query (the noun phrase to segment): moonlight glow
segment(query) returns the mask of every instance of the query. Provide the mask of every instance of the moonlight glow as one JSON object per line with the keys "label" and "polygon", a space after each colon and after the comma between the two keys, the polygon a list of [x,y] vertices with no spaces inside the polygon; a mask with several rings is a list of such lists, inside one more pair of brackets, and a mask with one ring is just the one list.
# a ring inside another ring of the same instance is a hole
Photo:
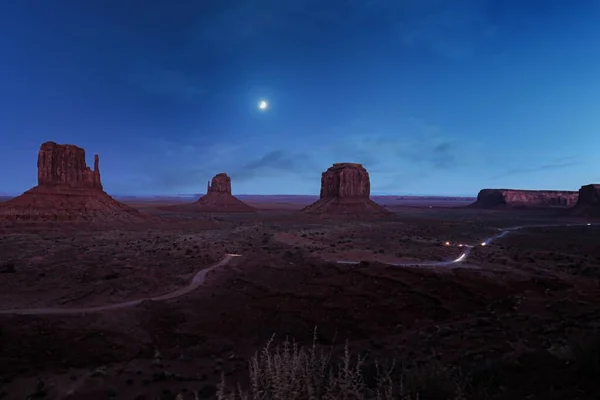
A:
{"label": "moonlight glow", "polygon": [[266,100],[262,100],[260,101],[258,106],[260,110],[266,110],[268,107],[268,102]]}

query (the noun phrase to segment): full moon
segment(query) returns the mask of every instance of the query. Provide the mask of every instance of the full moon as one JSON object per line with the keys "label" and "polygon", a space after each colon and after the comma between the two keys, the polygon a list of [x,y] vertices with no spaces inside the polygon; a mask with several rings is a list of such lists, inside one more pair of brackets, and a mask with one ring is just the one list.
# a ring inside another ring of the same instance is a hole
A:
{"label": "full moon", "polygon": [[264,100],[260,101],[258,106],[260,110],[266,110],[268,107],[268,102]]}

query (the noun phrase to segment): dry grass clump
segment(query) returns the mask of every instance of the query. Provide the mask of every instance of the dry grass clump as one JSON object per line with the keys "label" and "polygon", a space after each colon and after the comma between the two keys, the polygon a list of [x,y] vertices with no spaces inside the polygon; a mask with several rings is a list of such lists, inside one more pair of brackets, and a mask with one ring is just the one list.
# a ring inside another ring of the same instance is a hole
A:
{"label": "dry grass clump", "polygon": [[418,400],[422,388],[438,398],[457,400],[464,398],[461,394],[464,385],[454,379],[452,373],[439,365],[394,374],[394,364],[384,367],[376,362],[370,366],[365,364],[366,357],[352,357],[346,344],[343,357],[337,361],[332,360],[332,351],[326,352],[316,346],[316,332],[312,345],[309,349],[298,346],[294,341],[286,340],[280,345],[272,347],[273,337],[267,343],[261,351],[256,353],[251,359],[249,370],[250,381],[249,390],[243,390],[240,386],[235,390],[229,389],[223,378],[216,395],[218,400],[364,400],[370,399],[383,400],[399,399],[404,400]]}

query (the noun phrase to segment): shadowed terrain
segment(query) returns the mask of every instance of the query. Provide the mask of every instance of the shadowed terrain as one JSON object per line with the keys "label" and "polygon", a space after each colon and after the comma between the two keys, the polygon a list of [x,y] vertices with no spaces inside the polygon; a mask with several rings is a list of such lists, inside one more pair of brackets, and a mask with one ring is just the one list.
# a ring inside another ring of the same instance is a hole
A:
{"label": "shadowed terrain", "polygon": [[[247,359],[275,332],[279,341],[288,336],[309,344],[316,326],[320,344],[333,345],[335,355],[347,339],[352,353],[367,353],[372,358],[427,364],[433,361],[473,368],[486,364],[498,369],[493,382],[484,385],[494,399],[522,398],[528,393],[545,394],[549,398],[594,398],[595,393],[585,379],[569,383],[575,372],[554,352],[574,339],[595,334],[600,308],[596,301],[600,293],[600,230],[594,225],[530,228],[518,230],[485,246],[478,245],[483,239],[497,234],[501,228],[523,225],[556,224],[558,218],[543,212],[491,211],[436,206],[387,205],[394,213],[389,218],[373,220],[325,220],[294,210],[293,201],[276,210],[274,200],[257,204],[244,198],[260,211],[250,214],[204,214],[163,210],[164,200],[129,202],[156,220],[114,227],[74,224],[5,223],[0,229],[0,309],[93,307],[166,294],[188,285],[195,274],[233,253],[242,255],[208,273],[205,284],[182,297],[141,303],[132,307],[77,315],[0,315],[0,370],[4,398],[19,399],[42,390],[47,398],[134,398],[141,395],[174,398],[177,393],[199,392],[201,398],[212,398],[223,373],[228,381],[246,380]],[[467,261],[444,267],[394,267],[387,264],[450,260],[464,252],[462,245],[474,245]],[[537,375],[552,379],[552,387],[540,378],[525,380],[523,368],[534,368]],[[338,260],[362,261],[355,265],[338,264]]]}

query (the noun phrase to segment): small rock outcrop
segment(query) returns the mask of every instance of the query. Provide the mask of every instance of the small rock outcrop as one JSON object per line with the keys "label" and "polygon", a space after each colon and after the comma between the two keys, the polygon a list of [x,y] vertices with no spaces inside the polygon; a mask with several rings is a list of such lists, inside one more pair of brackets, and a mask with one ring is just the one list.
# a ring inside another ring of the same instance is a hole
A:
{"label": "small rock outcrop", "polygon": [[368,172],[361,164],[351,163],[336,163],[326,171],[322,173],[321,182],[320,199],[314,203],[304,208],[303,211],[312,214],[319,214],[324,216],[345,215],[358,215],[363,216],[386,215],[392,214],[390,212],[370,199],[370,180]]}
{"label": "small rock outcrop", "polygon": [[590,185],[585,185],[580,188],[577,203],[569,212],[570,214],[575,216],[590,217],[600,217],[600,184],[588,184]]}
{"label": "small rock outcrop", "polygon": [[120,221],[131,221],[140,220],[145,218],[139,211],[115,200],[104,192],[100,178],[99,163],[99,157],[95,154],[94,169],[88,167],[85,160],[85,150],[75,145],[46,142],[41,145],[38,157],[38,185],[19,196],[0,204],[0,219],[11,220],[38,221],[107,222]]}
{"label": "small rock outcrop", "polygon": [[191,205],[195,211],[211,213],[244,213],[257,211],[254,208],[243,202],[232,195],[231,184],[231,178],[225,173],[219,173],[213,177],[207,186],[207,193]]}
{"label": "small rock outcrop", "polygon": [[477,200],[469,207],[480,208],[565,208],[573,206],[577,202],[578,196],[578,192],[574,191],[531,190],[502,189],[483,189],[478,193]]}

